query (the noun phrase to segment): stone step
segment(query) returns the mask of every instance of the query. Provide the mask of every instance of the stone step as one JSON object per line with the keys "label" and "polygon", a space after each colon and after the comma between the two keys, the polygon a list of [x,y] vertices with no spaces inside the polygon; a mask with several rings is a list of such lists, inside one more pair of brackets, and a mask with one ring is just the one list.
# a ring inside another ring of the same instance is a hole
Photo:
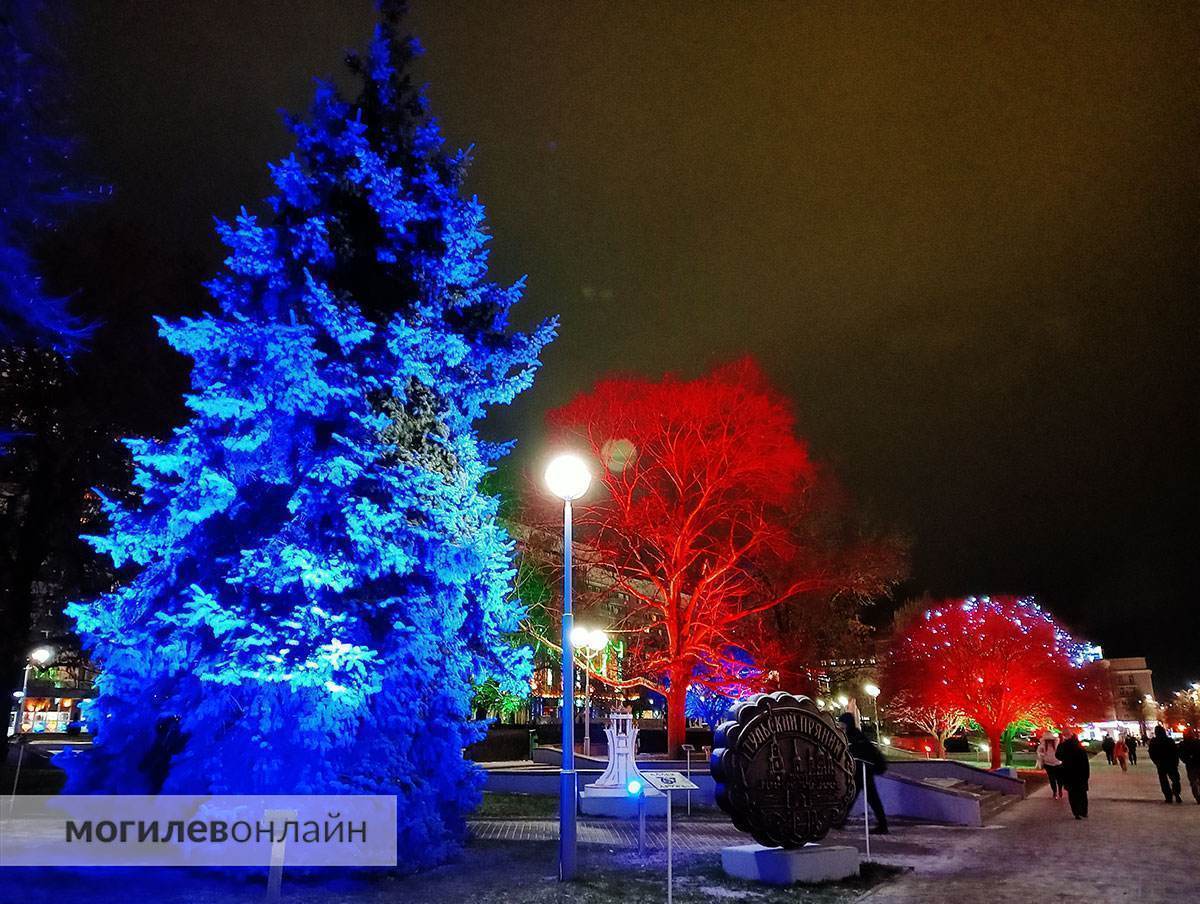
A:
{"label": "stone step", "polygon": [[981,817],[985,824],[998,815],[1022,799],[1014,795],[1005,795],[998,792],[994,792],[981,800]]}
{"label": "stone step", "polygon": [[925,779],[924,783],[970,795],[979,801],[981,819],[985,824],[1022,798],[1014,795],[1006,795],[1000,792],[967,781],[944,778]]}

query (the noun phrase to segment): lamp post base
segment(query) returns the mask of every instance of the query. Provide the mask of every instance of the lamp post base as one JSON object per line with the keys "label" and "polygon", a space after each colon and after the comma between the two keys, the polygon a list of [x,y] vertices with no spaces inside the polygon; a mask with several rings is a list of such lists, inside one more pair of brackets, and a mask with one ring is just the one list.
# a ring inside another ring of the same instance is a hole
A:
{"label": "lamp post base", "polygon": [[559,881],[572,881],[576,876],[576,772],[572,769],[560,771],[560,812]]}

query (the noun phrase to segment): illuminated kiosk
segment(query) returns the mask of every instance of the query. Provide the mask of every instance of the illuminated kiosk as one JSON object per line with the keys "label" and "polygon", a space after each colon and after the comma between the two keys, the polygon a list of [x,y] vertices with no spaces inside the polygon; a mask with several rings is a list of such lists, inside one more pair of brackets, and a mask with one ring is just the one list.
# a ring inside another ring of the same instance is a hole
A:
{"label": "illuminated kiosk", "polygon": [[606,769],[597,781],[584,787],[580,795],[581,811],[588,815],[624,817],[633,818],[638,816],[638,794],[630,792],[630,781],[637,781],[636,787],[644,793],[644,804],[647,815],[666,816],[667,797],[647,782],[638,769],[635,758],[638,729],[634,726],[632,714],[626,711],[610,714],[605,732],[608,748],[608,761]]}

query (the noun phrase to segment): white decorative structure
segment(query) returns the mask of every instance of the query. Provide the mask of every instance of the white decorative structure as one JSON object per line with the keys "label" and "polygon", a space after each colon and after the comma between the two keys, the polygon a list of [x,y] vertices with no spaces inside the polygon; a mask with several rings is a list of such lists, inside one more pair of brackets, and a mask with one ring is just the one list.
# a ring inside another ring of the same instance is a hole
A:
{"label": "white decorative structure", "polygon": [[[667,797],[651,785],[638,770],[636,762],[636,742],[638,730],[629,711],[610,714],[605,732],[608,748],[608,762],[605,770],[597,781],[584,787],[580,795],[581,811],[588,815],[634,817],[638,816],[638,794],[644,794],[646,815],[666,815]],[[637,793],[630,793],[631,782],[636,782]]]}

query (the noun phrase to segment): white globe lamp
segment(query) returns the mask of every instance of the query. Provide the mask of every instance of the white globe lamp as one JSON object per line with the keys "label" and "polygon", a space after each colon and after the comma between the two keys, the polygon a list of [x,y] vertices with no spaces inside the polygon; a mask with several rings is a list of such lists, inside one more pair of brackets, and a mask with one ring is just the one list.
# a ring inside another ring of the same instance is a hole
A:
{"label": "white globe lamp", "polygon": [[553,459],[547,467],[544,475],[545,483],[552,494],[566,501],[578,499],[586,493],[591,483],[591,474],[586,464],[579,456],[571,454],[562,454]]}

